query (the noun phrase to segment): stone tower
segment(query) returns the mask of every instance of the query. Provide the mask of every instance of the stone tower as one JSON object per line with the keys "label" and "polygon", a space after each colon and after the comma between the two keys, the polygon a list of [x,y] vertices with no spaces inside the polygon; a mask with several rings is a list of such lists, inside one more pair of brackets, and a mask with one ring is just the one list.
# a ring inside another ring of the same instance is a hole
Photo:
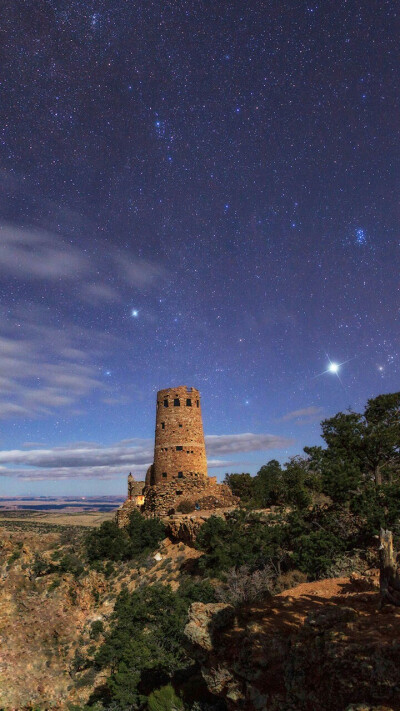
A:
{"label": "stone tower", "polygon": [[238,497],[234,496],[227,485],[217,483],[216,477],[208,477],[206,456],[199,391],[185,386],[160,390],[157,394],[157,401],[154,458],[154,463],[148,468],[144,487],[142,482],[136,482],[130,474],[128,478],[128,498],[116,514],[118,525],[125,527],[133,510],[139,508],[144,516],[166,516],[200,511],[204,512],[224,508],[236,506],[239,501]]}
{"label": "stone tower", "polygon": [[154,485],[166,483],[175,480],[195,477],[201,480],[207,479],[207,465],[199,391],[185,386],[160,390],[157,394],[157,401],[154,458],[154,463],[146,478],[146,485]]}

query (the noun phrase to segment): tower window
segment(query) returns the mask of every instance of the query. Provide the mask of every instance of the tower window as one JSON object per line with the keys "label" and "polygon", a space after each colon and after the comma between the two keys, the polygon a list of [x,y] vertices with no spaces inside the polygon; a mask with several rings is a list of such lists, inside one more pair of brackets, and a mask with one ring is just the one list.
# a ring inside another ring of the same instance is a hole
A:
{"label": "tower window", "polygon": [[179,428],[182,428],[182,424],[179,424]]}
{"label": "tower window", "polygon": [[186,401],[186,406],[191,407],[192,403],[191,398],[187,398]]}
{"label": "tower window", "polygon": [[174,405],[175,407],[179,407],[180,406],[180,402],[179,398],[174,398]]}
{"label": "tower window", "polygon": [[164,407],[168,407],[168,399],[166,399],[168,398],[164,399]]}
{"label": "tower window", "polygon": [[176,451],[181,451],[183,450],[183,446],[177,445],[176,447]]}
{"label": "tower window", "polygon": [[162,422],[161,424],[161,428],[164,429],[165,429],[165,422]]}
{"label": "tower window", "polygon": [[180,471],[178,473],[178,478],[183,478],[183,473],[184,472]]}
{"label": "tower window", "polygon": [[196,403],[197,407],[199,407],[199,400],[197,400]]}
{"label": "tower window", "polygon": [[165,472],[163,472],[162,475],[163,478],[166,478],[167,477],[167,473]]}

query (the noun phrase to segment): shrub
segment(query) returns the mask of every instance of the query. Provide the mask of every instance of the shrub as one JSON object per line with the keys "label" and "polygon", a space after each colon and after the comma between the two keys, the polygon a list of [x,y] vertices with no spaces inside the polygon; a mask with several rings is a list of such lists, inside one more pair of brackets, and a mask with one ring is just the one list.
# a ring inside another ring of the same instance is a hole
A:
{"label": "shrub", "polygon": [[52,592],[59,587],[61,582],[59,578],[55,578],[51,583],[48,588],[48,593],[50,593]]}
{"label": "shrub", "polygon": [[190,576],[186,576],[180,579],[179,594],[181,596],[190,602],[201,602],[206,604],[209,603],[216,602],[215,590],[209,581],[205,580],[195,581]]}
{"label": "shrub", "polygon": [[103,635],[104,627],[102,620],[96,620],[92,623],[90,631],[90,637],[95,640],[97,640],[102,633]]}
{"label": "shrub", "polygon": [[114,521],[104,521],[98,529],[95,529],[88,534],[85,541],[87,554],[89,561],[93,561],[107,559],[116,561],[120,560],[124,560],[130,557],[130,540],[125,530],[119,528]]}
{"label": "shrub", "polygon": [[[143,708],[146,698],[168,682],[176,672],[187,669],[192,663],[185,652],[183,631],[187,620],[187,613],[190,603],[197,600],[207,602],[215,600],[213,590],[207,582],[196,582],[185,578],[177,592],[173,592],[170,586],[157,583],[150,586],[143,586],[130,593],[124,588],[117,599],[111,621],[111,626],[92,663],[97,670],[106,669],[109,675],[103,690],[108,709],[114,704],[118,709]],[[156,694],[152,697],[154,702],[170,697],[166,691],[166,696]]]}
{"label": "shrub", "polygon": [[74,553],[68,552],[60,559],[58,568],[59,572],[64,573],[69,573],[73,574],[76,579],[85,572],[84,566],[80,558]]}
{"label": "shrub", "polygon": [[158,518],[147,519],[142,516],[139,511],[133,511],[127,527],[122,529],[113,521],[103,522],[99,528],[92,531],[87,535],[85,543],[88,559],[92,562],[101,560],[124,561],[149,553],[154,550],[165,535],[165,527]]}
{"label": "shrub", "polygon": [[232,568],[226,576],[224,585],[217,587],[216,592],[217,599],[223,602],[229,603],[235,606],[239,606],[246,603],[250,603],[270,595],[272,592],[276,575],[272,568],[267,566],[262,569],[251,572],[248,566],[244,565],[239,568]]}
{"label": "shrub", "polygon": [[179,503],[177,507],[177,511],[186,514],[193,513],[191,512],[195,511],[195,506],[193,502],[189,500],[185,499],[184,499],[179,502]]}
{"label": "shrub", "polygon": [[274,593],[278,593],[291,588],[296,587],[301,584],[307,582],[307,576],[304,572],[294,569],[280,575],[276,580],[274,588]]}
{"label": "shrub", "polygon": [[254,480],[249,473],[232,473],[230,474],[226,473],[224,480],[224,484],[228,485],[234,495],[239,497],[242,503],[250,501],[253,495],[253,484]]}
{"label": "shrub", "polygon": [[52,571],[52,567],[39,553],[35,553],[34,561],[32,567],[32,572],[35,577],[39,577],[48,574]]}
{"label": "shrub", "polygon": [[317,579],[325,574],[331,565],[336,556],[345,550],[345,542],[329,531],[321,530],[302,535],[294,541],[293,564],[300,570],[306,574],[312,579]]}
{"label": "shrub", "polygon": [[131,541],[131,550],[133,556],[145,552],[149,553],[154,550],[165,536],[165,525],[157,518],[146,519],[139,511],[133,511],[130,516],[129,524],[126,529],[128,535]]}
{"label": "shrub", "polygon": [[248,565],[251,571],[270,565],[278,567],[276,572],[280,573],[280,565],[285,556],[284,548],[286,544],[287,533],[286,528],[271,517],[266,519],[254,514],[247,514],[242,511],[237,511],[228,521],[216,516],[211,516],[200,529],[196,541],[195,547],[205,552],[199,560],[199,569],[221,577],[225,571],[231,570],[233,560],[237,567]]}
{"label": "shrub", "polygon": [[18,550],[12,553],[8,559],[7,563],[9,566],[11,565],[17,560],[21,557],[21,552]]}
{"label": "shrub", "polygon": [[170,684],[152,692],[148,698],[148,707],[149,711],[183,711],[184,706],[181,700],[177,697],[171,684]]}

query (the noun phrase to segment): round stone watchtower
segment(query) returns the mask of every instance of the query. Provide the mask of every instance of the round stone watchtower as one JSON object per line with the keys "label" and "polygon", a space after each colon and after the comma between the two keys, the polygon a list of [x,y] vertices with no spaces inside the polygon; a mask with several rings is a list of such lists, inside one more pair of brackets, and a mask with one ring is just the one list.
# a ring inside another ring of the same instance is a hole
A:
{"label": "round stone watchtower", "polygon": [[200,395],[198,390],[184,386],[160,390],[157,394],[157,403],[154,456],[154,464],[150,475],[151,479],[146,484],[154,485],[168,482],[177,479],[185,479],[189,477],[197,477],[201,479],[207,479],[207,463],[200,402]]}

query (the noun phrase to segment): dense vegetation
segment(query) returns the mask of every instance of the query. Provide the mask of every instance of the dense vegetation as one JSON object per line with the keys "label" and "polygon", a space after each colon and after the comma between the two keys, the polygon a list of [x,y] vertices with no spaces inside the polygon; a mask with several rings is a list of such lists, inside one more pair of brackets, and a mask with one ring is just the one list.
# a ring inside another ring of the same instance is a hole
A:
{"label": "dense vegetation", "polygon": [[[169,683],[172,677],[177,679],[180,671],[182,680],[193,665],[185,650],[183,642],[183,631],[187,618],[188,607],[193,601],[215,602],[214,590],[208,582],[194,582],[189,578],[183,580],[177,592],[173,592],[170,586],[157,583],[150,586],[143,586],[131,593],[124,588],[117,599],[111,621],[110,631],[106,633],[101,629],[105,640],[93,658],[85,662],[86,669],[92,667],[97,671],[106,670],[108,674],[106,684],[93,695],[88,708],[136,709],[145,708],[148,699],[150,709],[173,709],[172,701],[178,709],[185,707]],[[164,702],[172,705],[163,706]]]}
{"label": "dense vegetation", "polygon": [[106,521],[97,530],[93,530],[86,538],[86,547],[88,560],[92,562],[105,560],[116,561],[122,561],[136,558],[137,556],[151,552],[165,536],[165,527],[158,518],[146,519],[137,511],[132,511],[128,526],[122,529],[113,521]]}
{"label": "dense vegetation", "polygon": [[[365,558],[376,548],[376,536],[381,526],[392,528],[397,535],[400,531],[400,392],[369,400],[364,413],[340,413],[322,423],[322,434],[326,447],[305,448],[304,457],[295,457],[284,466],[272,459],[253,478],[248,474],[228,474],[225,480],[235,494],[241,497],[241,506],[226,519],[212,515],[204,524],[197,537],[196,547],[203,552],[191,577],[182,578],[177,592],[159,583],[140,587],[130,594],[125,588],[118,598],[110,624],[106,632],[100,624],[92,634],[103,642],[83,666],[90,670],[108,672],[107,682],[92,696],[88,708],[122,710],[147,708],[152,711],[215,708],[188,700],[179,681],[193,673],[192,662],[185,649],[183,631],[190,603],[196,600],[204,602],[224,600],[237,604],[265,595],[270,595],[301,580],[313,580],[351,570],[356,557]],[[137,559],[155,549],[164,534],[163,526],[157,519],[147,520],[135,513],[124,531],[108,521],[86,538],[86,555],[92,566],[107,560],[116,563]],[[63,558],[58,565],[77,568],[77,560]],[[270,512],[256,510],[274,507]]]}
{"label": "dense vegetation", "polygon": [[367,496],[371,504],[374,496],[391,498],[400,478],[400,393],[381,395],[368,401],[364,414],[352,412],[340,413],[322,422],[322,434],[326,447],[305,447],[305,457],[294,457],[283,468],[278,461],[272,460],[262,467],[254,478],[247,473],[226,475],[225,481],[249,508],[264,508],[274,506],[290,506],[301,510],[309,506],[320,493],[330,502],[353,505],[356,499]]}

